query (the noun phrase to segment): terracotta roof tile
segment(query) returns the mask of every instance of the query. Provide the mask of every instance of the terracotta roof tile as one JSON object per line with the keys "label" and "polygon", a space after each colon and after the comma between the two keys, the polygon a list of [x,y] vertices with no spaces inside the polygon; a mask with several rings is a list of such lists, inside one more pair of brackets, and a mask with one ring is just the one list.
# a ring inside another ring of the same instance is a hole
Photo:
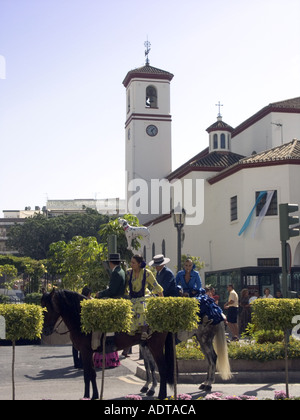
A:
{"label": "terracotta roof tile", "polygon": [[216,175],[215,175],[209,179],[209,183],[213,184],[226,177],[244,168],[242,167],[248,168],[260,166],[267,166],[285,164],[291,163],[292,164],[300,165],[300,140],[294,139],[293,141],[263,152],[247,157],[241,159],[234,164],[225,168]]}
{"label": "terracotta roof tile", "polygon": [[123,84],[126,88],[127,87],[131,79],[134,78],[139,77],[152,79],[154,78],[167,80],[171,81],[173,79],[174,75],[171,73],[164,70],[153,67],[149,65],[145,65],[145,66],[138,68],[132,70],[128,72],[124,80],[123,79]]}
{"label": "terracotta roof tile", "polygon": [[173,172],[168,176],[168,179],[180,178],[186,174],[194,170],[201,171],[201,170],[206,171],[218,172],[231,166],[235,164],[245,157],[232,152],[226,151],[219,151],[209,152],[209,148],[206,148],[200,153],[195,156],[187,162]]}
{"label": "terracotta roof tile", "polygon": [[261,162],[266,162],[282,160],[300,159],[300,140],[294,139],[293,141],[263,152],[257,154],[243,159],[240,162],[240,164],[256,163]]}
{"label": "terracotta roof tile", "polygon": [[227,167],[231,166],[241,160],[244,156],[234,153],[226,151],[226,152],[219,151],[216,151],[209,153],[205,156],[195,161],[190,164],[191,167],[222,168],[227,168]]}
{"label": "terracotta roof tile", "polygon": [[209,133],[213,131],[225,130],[231,132],[235,131],[233,130],[235,129],[220,119],[217,120],[219,121],[217,121],[205,130]]}

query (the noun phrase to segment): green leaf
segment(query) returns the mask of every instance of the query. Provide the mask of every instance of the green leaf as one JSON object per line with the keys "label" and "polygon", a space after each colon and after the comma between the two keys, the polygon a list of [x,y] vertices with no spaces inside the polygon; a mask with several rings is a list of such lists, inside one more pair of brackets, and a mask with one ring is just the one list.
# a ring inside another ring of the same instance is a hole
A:
{"label": "green leaf", "polygon": [[94,331],[109,332],[129,332],[131,328],[132,312],[132,304],[130,300],[122,299],[95,299],[91,300],[85,300],[81,302],[82,309],[81,310],[81,316],[82,332],[89,333]]}

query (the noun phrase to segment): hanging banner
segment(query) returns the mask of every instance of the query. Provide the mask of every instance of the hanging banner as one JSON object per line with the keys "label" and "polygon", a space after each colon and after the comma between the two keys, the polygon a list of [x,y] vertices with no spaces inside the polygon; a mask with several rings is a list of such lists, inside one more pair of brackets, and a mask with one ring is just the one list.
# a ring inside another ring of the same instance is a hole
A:
{"label": "hanging banner", "polygon": [[267,194],[267,191],[261,191],[259,195],[254,206],[251,211],[243,226],[238,235],[241,236],[243,232],[247,229],[251,221],[252,216],[257,206],[265,195]]}
{"label": "hanging banner", "polygon": [[258,218],[254,227],[253,233],[252,237],[254,238],[257,229],[261,223],[263,219],[267,213],[269,209],[269,207],[275,191],[273,190],[271,191],[267,191],[266,203],[265,204],[261,210],[259,214]]}

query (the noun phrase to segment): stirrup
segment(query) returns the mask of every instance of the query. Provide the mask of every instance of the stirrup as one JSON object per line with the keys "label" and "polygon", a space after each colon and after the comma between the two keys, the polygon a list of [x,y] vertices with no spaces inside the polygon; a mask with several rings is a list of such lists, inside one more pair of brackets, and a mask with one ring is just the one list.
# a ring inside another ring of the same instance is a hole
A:
{"label": "stirrup", "polygon": [[142,332],[141,336],[141,340],[144,341],[145,341],[151,336],[145,331],[143,332]]}

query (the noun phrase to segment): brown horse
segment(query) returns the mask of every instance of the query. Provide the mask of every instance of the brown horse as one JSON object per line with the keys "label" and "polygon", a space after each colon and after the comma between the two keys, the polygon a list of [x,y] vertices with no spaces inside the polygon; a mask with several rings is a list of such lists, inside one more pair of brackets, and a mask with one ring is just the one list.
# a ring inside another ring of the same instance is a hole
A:
{"label": "brown horse", "polygon": [[[91,345],[91,334],[82,333],[80,316],[81,308],[80,303],[85,297],[77,293],[65,290],[54,290],[50,293],[44,294],[42,298],[42,306],[46,308],[44,323],[44,335],[51,335],[60,316],[69,330],[71,339],[74,346],[81,354],[84,373],[84,381],[85,385],[84,392],[84,398],[90,398],[90,384],[91,382],[93,392],[92,399],[98,399],[99,397],[96,380],[96,372],[93,363],[93,351]],[[154,332],[147,341],[147,344],[157,365],[160,376],[160,389],[158,399],[165,399],[167,395],[167,383],[173,386],[174,382],[173,349],[171,335],[166,333],[158,333]],[[137,334],[133,336],[123,333],[116,333],[115,340],[116,350],[121,350],[141,343],[141,334]]]}

